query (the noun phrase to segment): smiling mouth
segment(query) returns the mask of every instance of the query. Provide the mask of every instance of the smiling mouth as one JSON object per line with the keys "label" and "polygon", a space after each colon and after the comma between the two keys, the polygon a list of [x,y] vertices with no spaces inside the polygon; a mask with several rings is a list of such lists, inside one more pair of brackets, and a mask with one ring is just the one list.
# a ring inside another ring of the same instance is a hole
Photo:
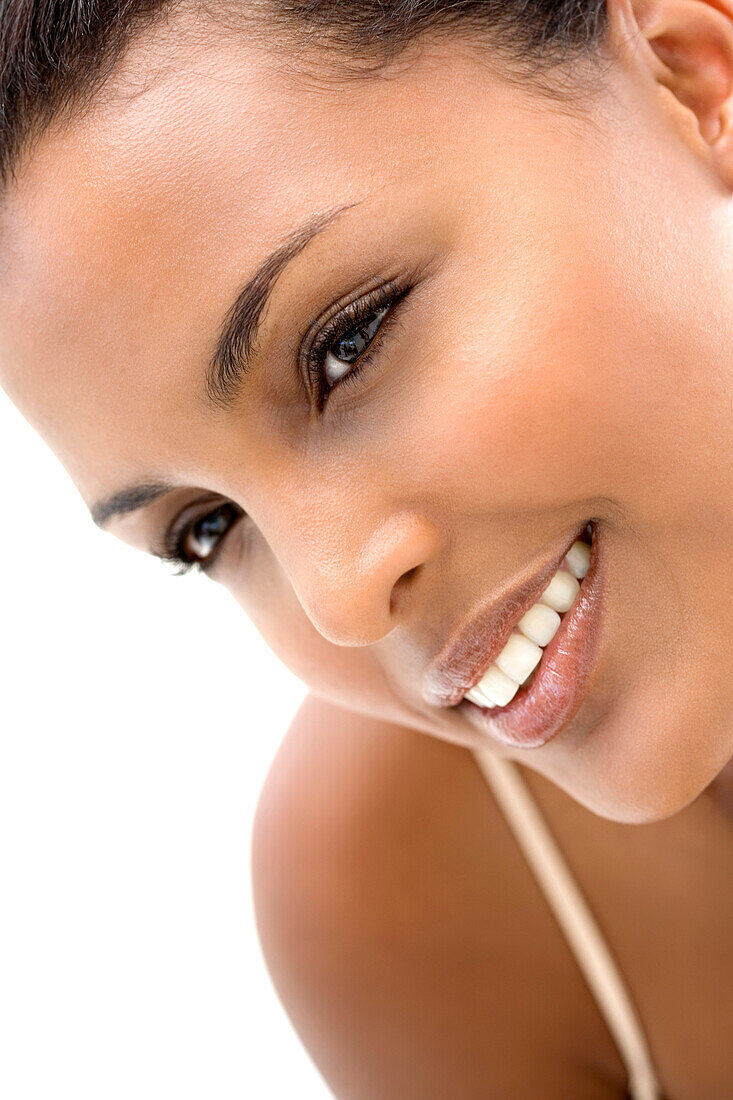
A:
{"label": "smiling mouth", "polygon": [[545,744],[568,724],[581,705],[595,660],[600,635],[601,587],[598,565],[599,555],[597,526],[590,522],[567,552],[560,566],[539,598],[514,624],[510,635],[502,650],[490,664],[485,664],[473,684],[453,706],[473,724],[496,740],[513,747],[534,748]]}
{"label": "smiling mouth", "polygon": [[589,569],[592,540],[589,524],[582,537],[574,542],[552,579],[539,598],[516,624],[507,643],[476,685],[466,692],[466,697],[479,706],[490,708],[507,705],[522,686],[526,688],[530,685],[546,648],[557,633],[565,615],[573,605],[583,580]]}
{"label": "smiling mouth", "polygon": [[571,721],[585,696],[598,651],[602,624],[606,528],[603,522],[593,518],[580,524],[542,569],[529,577],[525,574],[515,586],[475,607],[470,617],[453,630],[423,675],[422,692],[425,703],[454,711],[489,738],[514,747],[531,748],[542,746]]}

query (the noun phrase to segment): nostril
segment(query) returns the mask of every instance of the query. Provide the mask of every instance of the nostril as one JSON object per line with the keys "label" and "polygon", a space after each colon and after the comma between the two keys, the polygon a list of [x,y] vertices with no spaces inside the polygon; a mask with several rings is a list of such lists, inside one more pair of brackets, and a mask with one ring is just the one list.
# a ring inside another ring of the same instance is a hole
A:
{"label": "nostril", "polygon": [[[303,554],[291,575],[291,582],[306,613],[320,634],[338,646],[372,646],[390,634],[416,601],[418,571],[437,557],[440,551],[439,533],[432,524],[419,515],[407,512],[388,516],[367,532],[361,524],[343,524],[336,527],[337,538],[334,542],[334,528],[330,523],[324,526],[322,539],[319,530],[309,538],[308,554]],[[417,587],[422,588],[425,579],[421,574]],[[374,522],[367,519],[370,528]]]}
{"label": "nostril", "polygon": [[421,569],[423,565],[417,565],[410,568],[398,578],[393,587],[390,596],[389,605],[389,609],[391,616],[396,611],[401,593],[406,588]]}

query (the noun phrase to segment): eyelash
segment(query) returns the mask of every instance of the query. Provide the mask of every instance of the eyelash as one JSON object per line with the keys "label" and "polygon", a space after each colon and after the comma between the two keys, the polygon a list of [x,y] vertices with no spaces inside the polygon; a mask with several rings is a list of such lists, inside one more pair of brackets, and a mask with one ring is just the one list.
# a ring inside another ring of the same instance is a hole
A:
{"label": "eyelash", "polygon": [[[370,291],[362,297],[346,305],[328,319],[310,340],[305,336],[300,353],[301,373],[310,382],[309,389],[315,390],[318,411],[322,412],[330,393],[340,385],[355,382],[366,366],[370,365],[387,329],[394,320],[395,308],[408,294],[410,286],[393,280]],[[387,311],[368,348],[353,364],[348,371],[332,385],[327,384],[325,378],[325,363],[331,345],[350,331],[361,326],[385,307]]]}
{"label": "eyelash", "polygon": [[[371,363],[386,328],[394,318],[394,306],[406,296],[410,288],[394,281],[378,287],[359,299],[347,304],[327,321],[309,342],[305,339],[300,355],[301,369],[305,377],[311,381],[315,389],[319,411],[323,411],[329,394],[340,385],[355,381],[365,367]],[[233,528],[246,514],[231,502],[224,500],[210,511],[201,513],[193,520],[181,526],[175,521],[165,533],[162,547],[156,554],[163,562],[175,566],[173,575],[178,576],[197,571],[206,574],[211,570],[223,544]],[[325,362],[331,346],[335,341],[372,318],[376,313],[386,308],[387,312],[367,349],[351,366],[347,373],[330,386],[325,382]],[[194,525],[228,505],[241,513],[233,521],[219,540],[211,554],[203,560],[192,559],[186,556],[185,543]]]}
{"label": "eyelash", "polygon": [[[192,520],[180,525],[176,520],[164,534],[162,547],[156,554],[163,562],[174,566],[173,576],[179,576],[195,571],[206,574],[211,570],[224,542],[236,524],[246,517],[246,513],[231,501],[223,500],[214,507],[199,514]],[[225,508],[229,508],[238,513],[207,558],[200,560],[187,557],[185,547],[187,539],[194,526],[202,520]]]}

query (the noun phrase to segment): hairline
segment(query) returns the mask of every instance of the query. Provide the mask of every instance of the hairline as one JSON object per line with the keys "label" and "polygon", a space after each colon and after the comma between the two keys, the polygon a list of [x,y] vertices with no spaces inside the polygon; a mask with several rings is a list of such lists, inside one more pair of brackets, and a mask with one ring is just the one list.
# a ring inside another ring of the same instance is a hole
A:
{"label": "hairline", "polygon": [[[603,88],[603,56],[598,44],[572,47],[549,44],[544,53],[522,58],[498,41],[494,30],[469,19],[439,22],[394,43],[397,36],[387,34],[374,50],[351,51],[344,42],[334,40],[308,41],[306,33],[267,13],[267,3],[253,2],[247,11],[227,0],[162,0],[160,7],[133,19],[134,26],[107,47],[97,68],[82,76],[51,111],[35,110],[13,144],[4,167],[5,178],[0,180],[0,208],[35,149],[48,132],[78,122],[96,109],[105,107],[105,95],[125,96],[120,80],[130,51],[159,33],[161,25],[180,26],[181,14],[193,14],[233,35],[252,32],[255,47],[272,52],[272,36],[260,32],[279,24],[278,48],[286,62],[306,69],[313,60],[319,67],[318,79],[327,78],[335,86],[399,76],[401,70],[416,63],[427,45],[449,45],[456,40],[474,47],[477,54],[484,56],[496,76],[571,116],[591,121],[589,108]],[[129,98],[141,93],[139,89],[128,93]]]}

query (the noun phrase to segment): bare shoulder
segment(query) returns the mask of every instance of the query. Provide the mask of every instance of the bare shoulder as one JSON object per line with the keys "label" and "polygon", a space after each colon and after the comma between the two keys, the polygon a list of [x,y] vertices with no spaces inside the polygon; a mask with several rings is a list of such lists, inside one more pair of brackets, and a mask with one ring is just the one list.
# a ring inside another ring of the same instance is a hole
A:
{"label": "bare shoulder", "polygon": [[338,1100],[490,1100],[493,1096],[549,1100],[576,1094],[588,1100],[611,1100],[625,1095],[625,1070],[566,944],[469,750],[415,731],[360,716],[308,696],[279,749],[259,798],[252,836],[252,884],[259,939],[275,988],[304,1044]]}

